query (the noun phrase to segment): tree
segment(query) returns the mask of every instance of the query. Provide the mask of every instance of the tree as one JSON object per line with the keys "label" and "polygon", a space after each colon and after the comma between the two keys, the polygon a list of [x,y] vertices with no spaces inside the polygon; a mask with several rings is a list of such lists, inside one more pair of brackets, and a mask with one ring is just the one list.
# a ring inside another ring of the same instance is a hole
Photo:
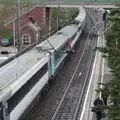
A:
{"label": "tree", "polygon": [[105,88],[104,90],[105,87],[102,87],[104,88],[100,90],[100,91],[108,95],[110,98],[112,105],[107,106],[109,107],[108,116],[110,120],[120,120],[120,7],[118,8],[117,8],[113,10],[112,11],[110,15],[110,16],[109,20],[108,25],[111,24],[113,24],[111,28],[106,32],[105,31],[106,46],[103,48],[96,48],[101,51],[106,58],[108,62],[108,65],[111,70],[111,72],[113,76],[109,82],[104,85],[107,86],[108,90],[108,92],[107,93]]}
{"label": "tree", "polygon": [[15,9],[15,5],[9,5],[5,4],[7,5],[2,5],[0,8],[0,19],[1,17],[0,22],[0,26],[3,26],[7,21],[8,23],[8,21],[13,15],[13,13],[14,15],[16,10]]}
{"label": "tree", "polygon": [[4,30],[4,24],[10,20],[11,16],[13,16],[14,13],[15,15],[15,6],[13,5],[1,5],[0,8],[0,37],[5,36],[3,35],[5,31]]}
{"label": "tree", "polygon": [[[59,8],[59,21],[60,23],[59,24],[61,25],[65,23],[66,21],[66,16],[68,20],[69,21],[73,19],[73,17],[76,17],[74,16],[78,14],[76,14],[78,10],[76,9],[78,8],[66,8],[68,9],[63,8]],[[55,26],[57,26],[57,21],[58,17],[57,19],[58,15],[57,17],[58,13],[58,8],[53,8],[52,11],[52,21],[51,22],[55,24],[52,24],[53,29]],[[67,13],[67,17],[66,15]]]}

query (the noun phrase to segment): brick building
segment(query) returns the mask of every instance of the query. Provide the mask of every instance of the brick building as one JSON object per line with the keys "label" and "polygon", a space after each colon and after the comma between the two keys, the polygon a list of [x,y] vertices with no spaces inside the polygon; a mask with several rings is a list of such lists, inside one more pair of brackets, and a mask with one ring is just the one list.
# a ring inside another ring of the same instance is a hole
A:
{"label": "brick building", "polygon": [[[39,40],[41,33],[40,35],[41,29],[41,27],[39,27],[39,28],[35,26],[35,25],[30,22],[32,21],[30,21],[28,16],[31,15],[35,22],[38,24],[42,23],[43,24],[42,27],[45,26],[46,22],[45,19],[46,15],[46,11],[45,8],[37,7],[35,8],[21,16],[20,19],[20,32],[21,46],[26,47],[35,42],[38,40]],[[8,30],[13,31],[13,23],[12,23],[8,25],[7,28]],[[15,27],[16,31],[16,37],[17,35],[17,23]],[[16,38],[16,43],[17,41],[17,36]]]}

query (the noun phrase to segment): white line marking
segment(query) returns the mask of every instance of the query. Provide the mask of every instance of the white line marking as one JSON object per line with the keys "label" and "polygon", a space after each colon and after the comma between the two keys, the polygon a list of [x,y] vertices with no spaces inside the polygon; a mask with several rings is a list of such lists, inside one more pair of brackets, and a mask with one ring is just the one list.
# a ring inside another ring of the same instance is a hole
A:
{"label": "white line marking", "polygon": [[[97,54],[98,51],[96,51],[95,59],[94,62],[92,72],[90,79],[90,80],[87,91],[86,96],[84,102],[85,100],[83,107],[83,109],[81,115],[80,120],[83,120],[85,109],[85,108],[87,101],[90,89],[92,81],[92,79],[95,67],[96,63],[95,65],[96,61],[97,56],[96,58]],[[98,43],[99,41],[99,36],[98,38]]]}
{"label": "white line marking", "polygon": [[80,72],[79,75],[80,76],[83,74]]}

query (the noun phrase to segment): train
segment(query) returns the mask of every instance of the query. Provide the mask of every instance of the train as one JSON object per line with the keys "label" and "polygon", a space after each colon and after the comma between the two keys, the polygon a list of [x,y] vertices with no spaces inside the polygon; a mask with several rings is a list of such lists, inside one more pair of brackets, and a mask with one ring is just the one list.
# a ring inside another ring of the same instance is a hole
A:
{"label": "train", "polygon": [[79,9],[79,13],[77,17],[69,24],[60,30],[55,34],[39,44],[35,47],[12,61],[8,63],[4,66],[0,68],[0,120],[18,120],[23,119],[25,113],[31,109],[28,109],[33,107],[35,103],[33,101],[37,100],[42,97],[46,90],[49,85],[53,82],[54,82],[54,78],[59,70],[62,68],[67,59],[67,57],[74,52],[74,48],[76,43],[79,39],[80,36],[84,30],[84,27],[86,23],[86,12],[84,8],[77,8]]}

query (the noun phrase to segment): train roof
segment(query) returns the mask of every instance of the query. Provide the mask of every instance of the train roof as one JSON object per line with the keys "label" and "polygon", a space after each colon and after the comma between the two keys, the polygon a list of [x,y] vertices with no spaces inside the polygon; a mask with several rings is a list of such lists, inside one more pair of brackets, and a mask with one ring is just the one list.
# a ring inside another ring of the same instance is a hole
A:
{"label": "train roof", "polygon": [[[63,28],[54,35],[43,42],[36,47],[42,47],[47,50],[49,50],[49,52],[54,52],[54,49],[56,50],[59,50],[63,45],[64,47],[64,43],[65,45],[70,37],[71,38],[77,31],[77,26],[72,24],[73,25],[69,25]],[[55,48],[53,49],[52,50],[52,46]],[[50,41],[50,45],[49,43]]]}
{"label": "train roof", "polygon": [[[4,66],[0,68],[0,95],[6,91],[4,90],[11,88],[11,84],[12,86],[13,84],[18,82],[18,79],[22,78],[23,75],[24,77],[24,73],[25,73],[31,69],[32,69],[34,65],[40,62],[46,58],[46,55],[42,54],[44,53],[40,53],[36,50],[33,50],[32,48],[32,50],[13,60]],[[1,99],[1,95],[0,97]]]}
{"label": "train roof", "polygon": [[86,13],[85,9],[81,9],[78,11],[80,11],[78,15],[75,19],[75,20],[81,22],[79,23],[83,22],[86,16]]}
{"label": "train roof", "polygon": [[[0,68],[0,102],[2,98],[6,93],[14,88],[15,88],[12,92],[12,94],[11,95],[15,93],[23,84],[29,80],[33,73],[34,75],[35,72],[36,71],[32,69],[36,67],[37,69],[41,69],[39,68],[42,67],[41,63],[43,64],[46,62],[48,62],[49,54],[45,52],[41,51],[39,53],[36,47],[42,47],[46,49],[48,49],[49,52],[54,52],[54,49],[58,51],[67,43],[68,39],[72,37],[77,31],[78,30],[77,25],[73,24],[70,24],[63,28],[55,34],[35,47],[31,50],[27,52],[19,57],[13,60],[4,66]],[[79,15],[75,19],[79,21],[81,20],[81,21],[85,18],[86,14],[84,10],[82,10]],[[53,50],[52,45],[54,48]],[[32,72],[32,73],[31,75],[30,72]],[[49,43],[50,41],[50,45]],[[33,72],[31,71],[35,71]],[[23,79],[24,77],[24,81]]]}
{"label": "train roof", "polygon": [[[47,56],[50,55],[43,52],[38,52],[38,50],[34,48],[33,49],[10,62],[4,66],[0,68],[0,100],[4,93],[5,93],[14,87],[14,85],[19,84],[21,77],[23,77],[25,73],[31,69],[32,69],[33,66],[39,62],[49,58],[45,57]],[[50,42],[54,47],[57,50],[61,47],[66,43],[68,38],[69,38],[74,34],[77,29],[76,25],[68,25],[59,31],[54,35],[47,39],[50,41]],[[44,41],[37,46],[43,46],[49,48],[51,48],[50,44],[46,40]],[[51,51],[50,49],[49,51]],[[38,59],[39,57],[39,61]],[[19,86],[20,88],[20,85]],[[17,89],[16,90],[17,92]]]}

